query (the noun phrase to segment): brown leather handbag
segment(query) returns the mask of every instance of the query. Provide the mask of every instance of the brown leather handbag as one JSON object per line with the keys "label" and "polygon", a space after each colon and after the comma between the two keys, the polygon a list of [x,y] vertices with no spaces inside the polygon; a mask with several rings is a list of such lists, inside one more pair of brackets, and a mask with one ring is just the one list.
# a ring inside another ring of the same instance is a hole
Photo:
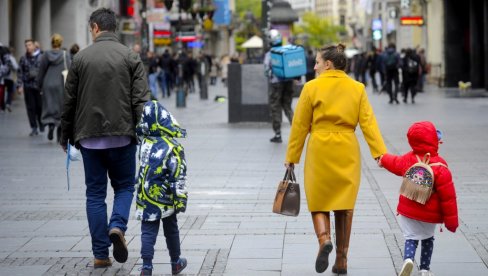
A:
{"label": "brown leather handbag", "polygon": [[273,207],[273,212],[279,214],[289,216],[298,216],[300,209],[300,190],[299,185],[300,184],[296,183],[296,178],[292,167],[286,170],[283,180],[279,183],[274,202]]}

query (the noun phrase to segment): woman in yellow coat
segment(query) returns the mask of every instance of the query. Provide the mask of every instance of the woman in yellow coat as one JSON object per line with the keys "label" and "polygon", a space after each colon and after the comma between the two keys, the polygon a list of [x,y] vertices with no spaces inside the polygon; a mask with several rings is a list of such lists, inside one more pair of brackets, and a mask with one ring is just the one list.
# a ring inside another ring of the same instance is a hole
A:
{"label": "woman in yellow coat", "polygon": [[366,93],[364,85],[351,79],[343,70],[346,66],[345,47],[340,44],[323,48],[317,53],[315,68],[317,78],[305,84],[300,96],[294,115],[288,146],[285,166],[290,167],[299,162],[306,139],[309,133],[304,170],[305,189],[309,210],[312,214],[313,223],[320,245],[315,267],[317,272],[324,272],[328,266],[328,256],[333,248],[331,240],[330,223],[330,211],[334,211],[336,231],[336,259],[332,271],[338,274],[347,274],[347,255],[351,230],[353,212],[360,183],[361,161],[359,144],[355,132],[358,123],[369,146],[372,157],[376,159],[387,151]]}

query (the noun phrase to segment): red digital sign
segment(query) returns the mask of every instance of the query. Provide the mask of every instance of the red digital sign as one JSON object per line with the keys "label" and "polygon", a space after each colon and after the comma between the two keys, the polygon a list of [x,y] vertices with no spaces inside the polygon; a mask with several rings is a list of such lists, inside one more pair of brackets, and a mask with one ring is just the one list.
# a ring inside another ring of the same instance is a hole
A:
{"label": "red digital sign", "polygon": [[400,20],[401,25],[412,26],[420,26],[424,24],[424,20],[422,16],[403,16],[405,17],[401,17]]}

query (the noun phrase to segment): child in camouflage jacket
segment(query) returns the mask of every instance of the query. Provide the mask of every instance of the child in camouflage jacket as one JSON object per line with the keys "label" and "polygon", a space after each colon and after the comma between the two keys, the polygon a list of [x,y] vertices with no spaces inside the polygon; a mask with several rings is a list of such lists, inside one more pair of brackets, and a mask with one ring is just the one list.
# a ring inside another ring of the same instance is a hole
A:
{"label": "child in camouflage jacket", "polygon": [[187,197],[186,180],[186,164],[183,147],[174,138],[186,138],[186,130],[181,128],[172,115],[160,104],[156,101],[150,101],[145,104],[141,119],[136,128],[137,136],[141,140],[140,157],[140,165],[138,179],[138,192],[136,202],[136,218],[141,220],[141,256],[143,260],[141,275],[152,275],[152,261],[154,254],[154,247],[158,233],[161,219],[163,223],[164,234],[171,261],[173,274],[178,274],[187,266],[186,258],[180,258],[180,240],[176,214],[186,210]]}

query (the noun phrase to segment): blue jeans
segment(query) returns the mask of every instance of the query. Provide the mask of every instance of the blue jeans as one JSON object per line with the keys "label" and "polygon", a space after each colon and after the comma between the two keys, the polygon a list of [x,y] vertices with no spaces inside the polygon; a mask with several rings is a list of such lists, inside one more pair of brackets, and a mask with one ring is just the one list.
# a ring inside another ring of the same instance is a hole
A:
{"label": "blue jeans", "polygon": [[[86,209],[89,227],[92,240],[92,250],[96,259],[107,259],[109,255],[108,249],[111,245],[108,233],[110,229],[116,227],[120,229],[124,232],[127,230],[127,225],[133,196],[135,180],[135,161],[136,145],[132,144],[123,147],[107,149],[93,149],[81,148],[85,173],[86,195]],[[107,206],[105,201],[107,193],[107,173],[111,181],[111,185],[114,191],[113,209],[109,222],[107,218]]]}
{"label": "blue jeans", "polygon": [[[154,254],[154,247],[159,230],[160,225],[160,221],[159,220],[155,221],[141,221],[141,256],[144,265],[152,265],[152,261]],[[167,248],[172,262],[176,262],[181,254],[180,247],[180,240],[176,214],[170,216],[162,219],[164,234],[166,241]]]}
{"label": "blue jeans", "polygon": [[154,98],[157,99],[158,90],[157,85],[157,80],[158,74],[156,71],[155,73],[149,74],[148,77],[149,86],[151,91]]}
{"label": "blue jeans", "polygon": [[158,82],[160,87],[161,88],[163,97],[169,97],[168,78],[166,72],[163,70],[162,70],[158,73],[157,78]]}

